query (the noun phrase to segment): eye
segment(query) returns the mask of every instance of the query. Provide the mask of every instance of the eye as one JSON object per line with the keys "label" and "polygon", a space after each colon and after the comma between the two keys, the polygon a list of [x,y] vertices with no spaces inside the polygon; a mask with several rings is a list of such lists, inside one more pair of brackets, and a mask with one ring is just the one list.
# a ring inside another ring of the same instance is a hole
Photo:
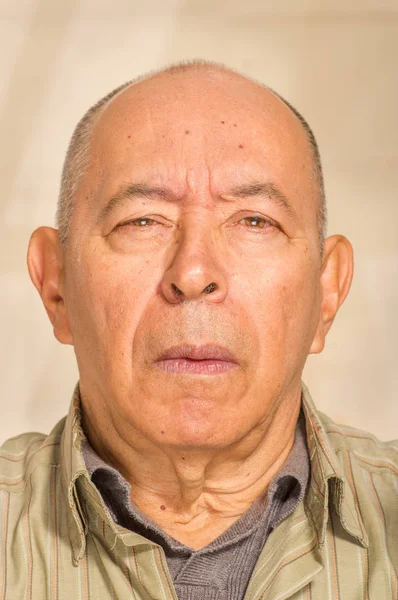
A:
{"label": "eye", "polygon": [[157,222],[153,219],[147,218],[138,218],[136,219],[127,221],[118,225],[121,227],[129,225],[140,228],[145,228],[156,223]]}
{"label": "eye", "polygon": [[274,226],[274,224],[269,220],[263,217],[253,215],[253,216],[244,217],[244,218],[239,221],[239,223],[242,223],[250,228],[255,229],[263,229],[266,225],[269,226]]}

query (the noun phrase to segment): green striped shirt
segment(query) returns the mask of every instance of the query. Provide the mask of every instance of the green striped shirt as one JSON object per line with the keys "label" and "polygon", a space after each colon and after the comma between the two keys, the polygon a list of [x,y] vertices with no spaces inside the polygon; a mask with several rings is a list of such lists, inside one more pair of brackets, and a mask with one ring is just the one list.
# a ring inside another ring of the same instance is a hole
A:
{"label": "green striped shirt", "polygon": [[[0,600],[127,600],[177,600],[162,547],[135,532],[125,529],[113,521],[96,487],[91,481],[83,460],[82,447],[85,438],[80,419],[80,400],[77,386],[67,418],[61,420],[49,435],[26,433],[6,441],[0,452]],[[302,398],[311,468],[310,482],[305,499],[270,535],[261,552],[246,590],[245,600],[317,599],[368,600],[398,599],[398,443],[378,441],[373,435],[347,427],[339,426],[316,410],[304,383]]]}

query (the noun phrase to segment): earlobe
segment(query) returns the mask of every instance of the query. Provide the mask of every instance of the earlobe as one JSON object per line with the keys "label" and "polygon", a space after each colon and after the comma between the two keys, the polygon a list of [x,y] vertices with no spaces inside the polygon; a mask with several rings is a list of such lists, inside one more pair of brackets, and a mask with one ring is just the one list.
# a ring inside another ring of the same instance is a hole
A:
{"label": "earlobe", "polygon": [[52,324],[55,336],[61,343],[68,344],[72,344],[72,338],[68,322],[62,287],[62,263],[57,230],[49,227],[40,227],[32,234],[29,245],[27,259],[28,268],[31,279],[33,283],[40,295],[47,313]]}
{"label": "earlobe", "polygon": [[325,338],[333,322],[338,310],[347,296],[351,285],[353,274],[353,249],[348,239],[340,235],[335,235],[330,237],[325,241],[323,261],[320,282],[322,297],[319,322],[313,342],[311,346],[310,353],[318,353],[323,350],[325,342]]}

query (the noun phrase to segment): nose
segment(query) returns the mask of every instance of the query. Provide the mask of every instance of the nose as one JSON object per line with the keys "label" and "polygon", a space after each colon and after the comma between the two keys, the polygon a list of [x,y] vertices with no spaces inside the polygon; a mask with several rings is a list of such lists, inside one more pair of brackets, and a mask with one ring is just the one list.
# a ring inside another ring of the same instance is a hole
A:
{"label": "nose", "polygon": [[222,248],[216,248],[216,244],[211,238],[211,233],[207,230],[195,228],[196,231],[184,232],[175,252],[169,267],[165,272],[161,282],[161,289],[167,301],[174,304],[186,301],[204,299],[210,302],[219,303],[223,301],[227,294],[227,280],[226,273],[222,265]]}

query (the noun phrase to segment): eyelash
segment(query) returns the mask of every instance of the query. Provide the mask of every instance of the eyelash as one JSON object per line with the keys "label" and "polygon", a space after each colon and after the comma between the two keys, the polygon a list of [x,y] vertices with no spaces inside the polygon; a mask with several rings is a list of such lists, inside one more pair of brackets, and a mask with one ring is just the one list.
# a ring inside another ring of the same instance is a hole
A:
{"label": "eyelash", "polygon": [[[239,223],[242,221],[253,221],[255,220],[263,222],[263,225],[260,227],[247,227],[254,230],[263,229],[267,225],[274,227],[277,225],[267,218],[256,215],[250,216],[244,217],[237,222]],[[147,222],[157,223],[157,221],[153,219],[149,218],[139,218],[130,220],[120,224],[119,227],[127,226],[128,225],[132,225],[138,228],[147,228],[144,226],[135,225],[135,223],[144,221]]]}

